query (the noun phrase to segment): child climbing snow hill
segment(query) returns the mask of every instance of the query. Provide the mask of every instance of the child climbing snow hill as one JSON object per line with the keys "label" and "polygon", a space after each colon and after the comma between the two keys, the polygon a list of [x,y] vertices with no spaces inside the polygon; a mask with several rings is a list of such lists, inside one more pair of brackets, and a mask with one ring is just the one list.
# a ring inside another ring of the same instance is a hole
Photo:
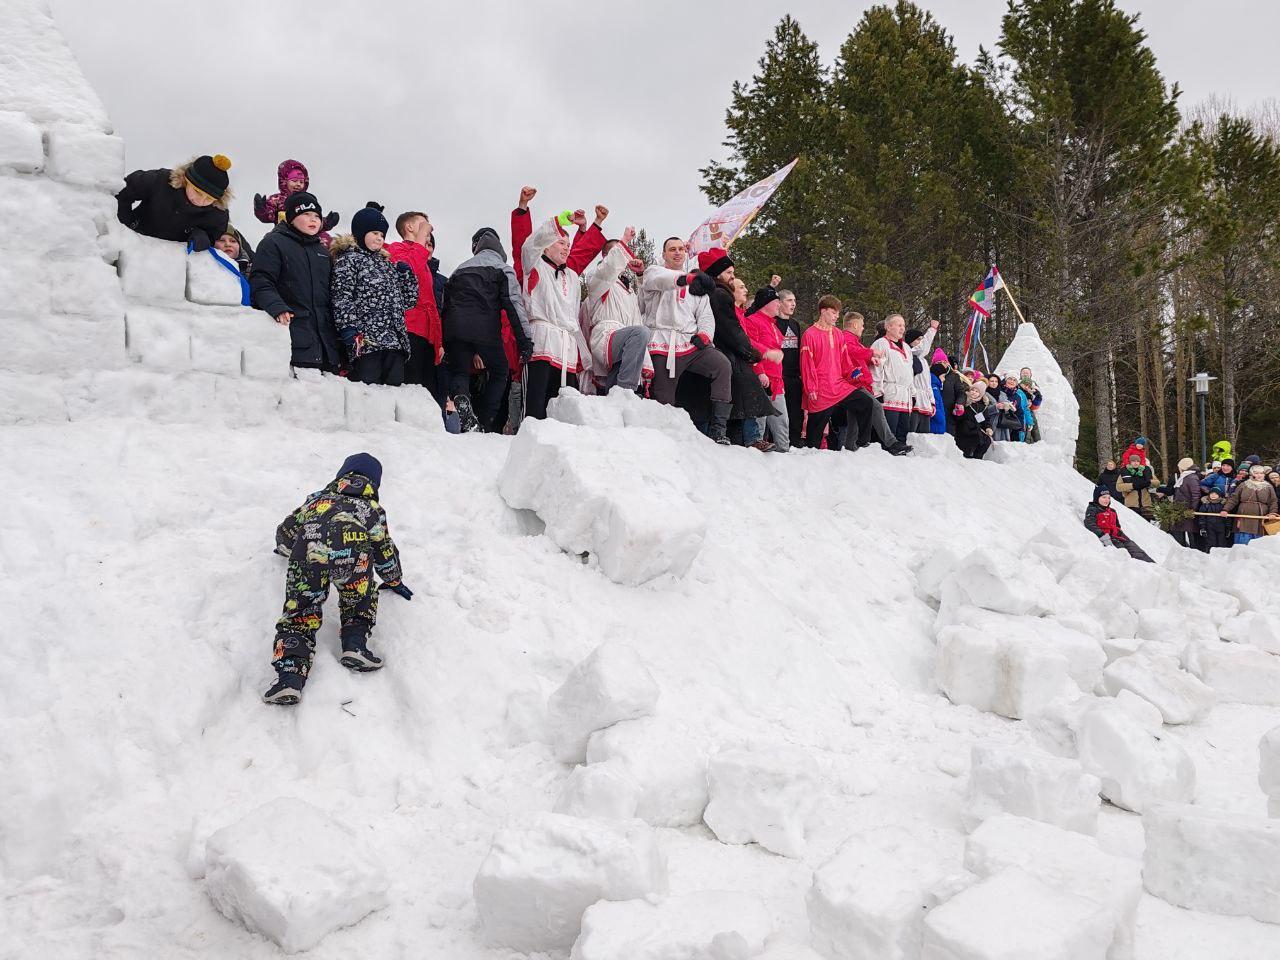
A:
{"label": "child climbing snow hill", "polygon": [[[398,551],[387,529],[386,515],[377,498],[383,470],[379,461],[367,452],[348,456],[335,477],[323,490],[314,493],[277,528],[275,552],[288,558],[283,613],[277,623],[272,665],[278,677],[262,698],[269,704],[291,705],[299,702],[314,659],[316,635],[322,624],[322,609],[331,584],[338,589],[343,666],[362,673],[380,669],[384,661],[369,650],[368,641],[376,620],[379,590],[388,588],[408,600],[414,595],[403,583]],[[374,590],[370,566],[383,582]]]}

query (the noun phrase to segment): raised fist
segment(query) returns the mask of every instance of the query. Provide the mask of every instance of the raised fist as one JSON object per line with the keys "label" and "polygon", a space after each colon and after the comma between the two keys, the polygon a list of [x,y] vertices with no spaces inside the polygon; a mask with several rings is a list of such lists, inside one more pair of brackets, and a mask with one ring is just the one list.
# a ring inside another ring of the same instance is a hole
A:
{"label": "raised fist", "polygon": [[[629,248],[630,248],[636,236],[636,231],[634,226],[627,226],[624,230],[622,236],[622,243]],[[597,210],[602,209],[597,206]]]}
{"label": "raised fist", "polygon": [[609,214],[608,208],[602,205],[598,204],[595,207],[595,221],[596,225],[602,224]]}
{"label": "raised fist", "polygon": [[537,190],[535,187],[525,185],[520,190],[519,209],[527,209],[529,202],[536,196]]}
{"label": "raised fist", "polygon": [[578,226],[581,229],[585,229],[586,225],[586,216],[585,211],[581,209],[576,209],[571,216],[571,222]]}
{"label": "raised fist", "polygon": [[775,274],[770,277],[769,286],[776,288],[782,283],[782,279],[779,275]]}

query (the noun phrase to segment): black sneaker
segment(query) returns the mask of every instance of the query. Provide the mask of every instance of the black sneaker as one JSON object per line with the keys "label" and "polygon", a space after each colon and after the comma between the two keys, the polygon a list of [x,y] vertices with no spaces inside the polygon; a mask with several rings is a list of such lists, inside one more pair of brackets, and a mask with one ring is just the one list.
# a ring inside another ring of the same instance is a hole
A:
{"label": "black sneaker", "polygon": [[281,705],[295,705],[301,702],[305,680],[299,674],[285,672],[278,674],[276,680],[263,696],[263,701],[268,704]]}
{"label": "black sneaker", "polygon": [[886,449],[893,456],[904,456],[910,453],[912,449],[909,445],[899,442]]}
{"label": "black sneaker", "polygon": [[461,395],[453,398],[459,421],[460,432],[476,432],[480,430],[480,424],[472,406],[470,398],[465,395]]}
{"label": "black sneaker", "polygon": [[345,641],[340,659],[341,663],[353,671],[362,672],[371,672],[382,668],[383,660],[371,652],[363,642],[353,641]]}

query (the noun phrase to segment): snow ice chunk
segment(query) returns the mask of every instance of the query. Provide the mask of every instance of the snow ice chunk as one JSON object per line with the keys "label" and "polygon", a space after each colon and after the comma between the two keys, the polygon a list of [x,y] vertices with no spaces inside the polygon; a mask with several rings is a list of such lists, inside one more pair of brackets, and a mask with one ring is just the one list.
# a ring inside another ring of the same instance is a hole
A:
{"label": "snow ice chunk", "polygon": [[1206,716],[1218,700],[1212,689],[1183,669],[1176,658],[1161,654],[1144,652],[1121,657],[1115,660],[1104,669],[1104,684],[1111,695],[1116,696],[1123,690],[1128,690],[1150,703],[1160,712],[1165,724],[1180,724],[1194,722]]}
{"label": "snow ice chunk", "polygon": [[527,824],[498,831],[474,881],[473,891],[481,926],[488,942],[525,952],[569,949],[578,936],[584,911],[599,900],[630,900],[664,895],[667,888],[666,861],[649,827],[639,821],[588,820],[546,813],[537,815]]}
{"label": "snow ice chunk", "polygon": [[28,318],[53,312],[52,289],[45,268],[46,260],[27,254],[16,253],[4,256],[4,268],[0,270],[0,317]]}
{"label": "snow ice chunk", "polygon": [[0,111],[0,169],[23,173],[35,173],[40,171],[44,164],[44,149],[40,128],[24,114],[12,111]]}
{"label": "snow ice chunk", "polygon": [[1099,803],[1099,778],[1084,771],[1079,762],[1015,747],[977,744],[973,746],[969,781],[962,816],[966,828],[971,830],[989,817],[1004,813],[1027,817],[1086,834],[1096,834]]}
{"label": "snow ice chunk", "polygon": [[1108,566],[1113,577],[1113,585],[1117,594],[1135,610],[1139,612],[1152,609],[1167,610],[1177,610],[1179,605],[1178,579],[1176,575],[1156,564],[1134,564],[1120,551],[1111,551],[1108,555]]}
{"label": "snow ice chunk", "polygon": [[1098,697],[1089,695],[1054,700],[1039,707],[1025,718],[1037,743],[1053,755],[1073,759],[1078,759],[1075,732],[1080,717]]}
{"label": "snow ice chunk", "polygon": [[82,72],[71,50],[55,22],[49,5],[41,0],[8,0],[0,5],[0,37],[4,38],[7,55],[0,57],[0,110],[24,112],[40,123],[66,120],[88,124],[103,130],[108,129],[108,120],[104,107]]}
{"label": "snow ice chunk", "polygon": [[1240,644],[1247,644],[1274,655],[1280,653],[1280,627],[1276,623],[1275,617],[1255,611],[1246,611],[1231,618],[1222,623],[1219,628],[1219,635],[1221,639]]}
{"label": "snow ice chunk", "polygon": [[124,300],[118,276],[111,266],[98,257],[79,257],[64,259],[51,259],[46,262],[43,279],[52,293],[52,309],[55,313],[103,319],[121,320],[124,316]]}
{"label": "snow ice chunk", "polygon": [[243,293],[236,261],[214,249],[210,249],[189,254],[186,263],[186,298],[191,302],[208,305],[241,306]]}
{"label": "snow ice chunk", "polygon": [[256,311],[241,311],[242,345],[242,376],[271,381],[280,381],[290,376],[291,346],[288,331],[269,321],[263,313]]}
{"label": "snow ice chunk", "polygon": [[548,699],[548,713],[557,759],[567,763],[580,763],[586,759],[587,741],[591,734],[621,721],[635,719],[651,715],[660,695],[658,687],[644,662],[632,648],[618,643],[604,643],[572,670],[564,682]]}
{"label": "snow ice chunk", "polygon": [[1260,758],[1259,773],[1259,784],[1263,792],[1272,798],[1280,798],[1280,725],[1268,731],[1260,740],[1259,749]]}
{"label": "snow ice chunk", "polygon": [[1129,656],[1137,652],[1144,642],[1134,637],[1108,637],[1101,642],[1108,665],[1121,658]]}
{"label": "snow ice chunk", "polygon": [[269,383],[241,378],[220,377],[215,380],[215,409],[220,421],[234,425],[258,425],[269,422],[276,416],[281,401],[279,388]]}
{"label": "snow ice chunk", "polygon": [[222,914],[277,943],[287,954],[311,949],[332,931],[356,923],[366,915],[387,905],[387,878],[354,832],[303,800],[279,798],[264,805],[241,820],[212,834],[206,844],[205,876],[208,893]]}
{"label": "snow ice chunk", "polygon": [[47,132],[48,159],[44,173],[55,179],[80,186],[102,189],[116,194],[124,185],[125,147],[122,138],[79,124],[55,124]]}
{"label": "snow ice chunk", "polygon": [[635,815],[654,826],[669,827],[688,826],[701,823],[708,800],[707,774],[708,749],[696,730],[682,728],[663,718],[654,717],[619,723],[591,735],[587,749],[587,759],[590,764],[617,761],[625,767],[640,786]]}
{"label": "snow ice chunk", "polygon": [[780,940],[772,937],[766,946],[765,951],[755,956],[752,960],[825,960],[827,959],[808,947]]}
{"label": "snow ice chunk", "polygon": [[548,403],[548,417],[564,423],[606,430],[612,430],[625,427],[654,429],[680,439],[696,439],[700,437],[684,410],[639,397],[633,392],[616,387],[606,396],[587,396],[573,389],[564,389]]}
{"label": "snow ice chunk", "polygon": [[664,575],[683,576],[700,550],[706,533],[706,518],[690,499],[691,482],[678,463],[678,447],[672,439],[657,432],[641,430],[605,431],[573,426],[553,420],[529,420],[512,441],[499,478],[499,491],[513,509],[533,509],[546,525],[545,532],[560,548],[577,555],[587,550],[598,562],[601,572],[615,582],[634,586]]}
{"label": "snow ice chunk", "polygon": [[1233,916],[1250,916],[1263,922],[1280,923],[1280,821],[1233,812],[1210,810],[1188,804],[1158,804],[1143,815],[1146,844],[1142,875],[1147,891],[1169,903],[1189,909]]}
{"label": "snow ice chunk", "polygon": [[409,389],[396,392],[395,417],[397,422],[431,433],[445,433],[442,413],[442,409],[427,390],[417,390]]}
{"label": "snow ice chunk", "polygon": [[242,374],[243,352],[238,331],[222,322],[222,318],[205,317],[197,315],[192,317],[190,328],[190,346],[191,366],[195,370],[238,378]]}
{"label": "snow ice chunk", "polygon": [[[1008,638],[1010,643],[1032,644],[1060,655],[1066,659],[1070,676],[1081,692],[1093,692],[1101,683],[1101,672],[1106,660],[1101,648],[1102,633],[1091,618],[1078,618],[1068,614],[1061,618],[1018,617],[996,613],[967,605],[952,609],[952,621],[958,624],[975,628],[992,635]],[[1078,624],[1080,629],[1063,620]]]}
{"label": "snow ice chunk", "polygon": [[805,851],[804,831],[806,819],[816,803],[820,784],[819,772],[811,756],[802,749],[779,744],[724,748],[711,757],[708,766],[708,802],[703,819],[721,842],[741,844],[755,842],[774,853],[795,858],[801,857]]}
{"label": "snow ice chunk", "polygon": [[942,582],[961,566],[962,559],[958,552],[944,542],[927,550],[922,562],[915,572],[916,582],[916,593],[919,598],[936,602],[941,599]]}
{"label": "snow ice chunk", "polygon": [[623,902],[601,902],[589,907],[582,919],[582,932],[571,952],[571,960],[734,960],[756,956],[763,948],[765,940],[774,932],[774,922],[770,911],[758,897],[736,892],[701,891],[687,895],[670,897],[656,904],[638,900]]}
{"label": "snow ice chunk", "polygon": [[184,312],[164,308],[130,303],[125,322],[129,359],[146,367],[158,371],[176,373],[191,369],[191,326],[189,316]]}
{"label": "snow ice chunk", "polygon": [[983,879],[1011,867],[1018,867],[1051,888],[1090,900],[1109,909],[1115,918],[1115,931],[1108,960],[1127,960],[1132,956],[1137,910],[1143,891],[1140,861],[1103,852],[1094,839],[1041,822],[1020,817],[1001,815],[987,820],[969,836],[965,849],[965,867]]}
{"label": "snow ice chunk", "polygon": [[947,875],[948,867],[940,858],[936,839],[919,831],[891,825],[850,838],[815,873],[806,901],[814,946],[830,960],[914,960],[919,956],[925,912],[935,903],[931,890]]}
{"label": "snow ice chunk", "polygon": [[920,960],[1105,960],[1116,923],[1110,910],[1091,900],[1052,888],[1021,869],[1011,867],[973,886],[930,912],[924,919],[924,937]]}
{"label": "snow ice chunk", "polygon": [[1076,739],[1081,765],[1101,780],[1101,794],[1115,805],[1139,813],[1160,801],[1190,802],[1194,795],[1196,778],[1195,767],[1188,753],[1178,742],[1163,735],[1161,712],[1145,700],[1123,689],[1114,700],[1100,699],[1081,715],[1076,731]]}
{"label": "snow ice chunk", "polygon": [[127,297],[145,302],[160,303],[185,303],[186,283],[186,249],[184,244],[147,237],[128,229],[122,229],[119,233],[120,250],[118,267],[122,288]]}
{"label": "snow ice chunk", "polygon": [[60,379],[52,379],[46,376],[31,376],[6,372],[0,379],[0,424],[9,425],[66,421],[71,419]]}
{"label": "snow ice chunk", "polygon": [[1213,689],[1221,700],[1266,706],[1280,706],[1280,658],[1251,647],[1228,643],[1220,643],[1212,647],[1192,644],[1184,651],[1184,666]]}
{"label": "snow ice chunk", "polygon": [[1000,556],[989,550],[979,550],[968,555],[949,577],[970,603],[983,609],[1005,614],[1038,616],[1071,607],[1071,602],[1058,585],[1054,577],[1044,565],[1034,560],[1016,562]]}
{"label": "snow ice chunk", "polygon": [[98,320],[53,315],[9,318],[5,323],[5,355],[0,366],[18,370],[38,370],[45,375],[73,373],[85,370],[120,368],[126,364],[125,339],[125,326],[123,318]]}
{"label": "snow ice chunk", "polygon": [[283,383],[281,389],[281,411],[289,422],[304,428],[322,430],[342,429],[346,423],[344,380],[334,377],[323,377],[313,380],[290,380]]}
{"label": "snow ice chunk", "polygon": [[346,396],[345,403],[345,416],[347,429],[353,432],[363,433],[395,420],[397,396],[401,389],[385,385],[365,384],[347,380],[344,386]]}
{"label": "snow ice chunk", "polygon": [[1192,639],[1191,630],[1185,613],[1176,609],[1145,609],[1139,610],[1135,637],[1144,641],[1158,641],[1174,643],[1180,648]]}
{"label": "snow ice chunk", "polygon": [[936,678],[943,692],[955,703],[1017,719],[1024,718],[1042,704],[1079,692],[1070,677],[1069,663],[1063,655],[1042,645],[964,626],[951,626],[943,629],[939,636],[939,652],[936,664]]}
{"label": "snow ice chunk", "polygon": [[622,761],[613,760],[575,767],[566,779],[553,812],[583,818],[620,819],[635,819],[638,798],[642,789]]}

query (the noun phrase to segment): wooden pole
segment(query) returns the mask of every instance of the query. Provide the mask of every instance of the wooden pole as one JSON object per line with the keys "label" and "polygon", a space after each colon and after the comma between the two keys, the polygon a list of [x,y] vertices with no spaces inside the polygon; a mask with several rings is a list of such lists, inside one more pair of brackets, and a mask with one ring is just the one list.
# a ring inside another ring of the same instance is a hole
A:
{"label": "wooden pole", "polygon": [[1005,292],[1019,318],[1021,323],[1025,323],[1027,322],[1013,296],[1007,282],[1002,282],[1002,288]]}

